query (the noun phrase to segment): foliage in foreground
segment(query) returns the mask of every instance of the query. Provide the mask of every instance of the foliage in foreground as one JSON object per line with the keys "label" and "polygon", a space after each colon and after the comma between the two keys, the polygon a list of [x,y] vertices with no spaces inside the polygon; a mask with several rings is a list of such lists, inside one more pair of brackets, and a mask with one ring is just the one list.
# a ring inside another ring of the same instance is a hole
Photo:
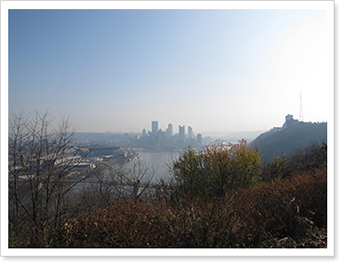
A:
{"label": "foliage in foreground", "polygon": [[242,188],[246,188],[256,184],[261,180],[261,160],[258,150],[247,145],[246,141],[242,140],[237,144],[230,143],[226,144],[221,143],[209,146],[203,151],[199,153],[189,148],[174,164],[174,173],[176,181],[176,190],[178,195],[182,196],[184,195],[189,198],[209,199],[213,197],[221,197],[225,195],[227,191]]}
{"label": "foliage in foreground", "polygon": [[[10,235],[9,240],[10,247],[22,247],[125,248],[247,248],[270,247],[327,247],[327,160],[327,147],[308,149],[292,158],[278,158],[266,167],[262,167],[258,152],[241,141],[238,145],[217,145],[209,147],[200,154],[190,149],[174,164],[176,184],[161,190],[166,192],[154,198],[137,199],[122,199],[106,198],[108,193],[100,186],[98,194],[104,198],[102,203],[96,201],[93,208],[80,206],[61,221],[58,225],[44,224],[40,227],[28,227],[15,235]],[[85,199],[79,205],[89,203]],[[13,228],[11,219],[9,229]],[[78,202],[73,202],[73,206],[77,206]]]}
{"label": "foliage in foreground", "polygon": [[292,177],[264,183],[252,188],[229,192],[222,198],[216,198],[210,201],[189,201],[173,206],[169,205],[162,201],[155,202],[138,200],[133,201],[115,202],[103,209],[99,209],[93,214],[70,219],[65,219],[59,231],[53,235],[52,247],[108,247],[169,248],[173,247],[180,248],[219,248],[284,247],[327,247],[327,241],[325,230],[327,226],[327,176],[326,167],[312,172],[302,172]]}
{"label": "foliage in foreground", "polygon": [[327,144],[320,145],[313,144],[308,147],[299,149],[295,151],[292,155],[288,156],[284,154],[280,157],[275,157],[274,161],[265,165],[264,166],[262,174],[262,180],[266,181],[270,181],[274,179],[281,178],[285,178],[293,175],[299,171],[313,171],[319,169],[323,167],[327,167]]}

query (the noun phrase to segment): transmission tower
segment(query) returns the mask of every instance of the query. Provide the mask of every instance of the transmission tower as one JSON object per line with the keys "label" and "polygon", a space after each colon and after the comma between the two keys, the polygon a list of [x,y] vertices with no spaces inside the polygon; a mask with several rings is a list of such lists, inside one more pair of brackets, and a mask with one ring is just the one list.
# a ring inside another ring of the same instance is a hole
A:
{"label": "transmission tower", "polygon": [[302,92],[300,88],[300,108],[299,117],[299,121],[303,122],[304,121],[303,116],[303,111],[302,96]]}

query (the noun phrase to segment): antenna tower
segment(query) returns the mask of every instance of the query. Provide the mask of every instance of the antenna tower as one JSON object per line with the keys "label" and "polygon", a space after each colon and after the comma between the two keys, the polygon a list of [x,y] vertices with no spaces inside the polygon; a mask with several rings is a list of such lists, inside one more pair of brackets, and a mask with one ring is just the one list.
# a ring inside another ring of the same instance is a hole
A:
{"label": "antenna tower", "polygon": [[303,122],[304,121],[303,118],[303,112],[302,97],[302,92],[300,88],[300,108],[299,117],[299,121]]}

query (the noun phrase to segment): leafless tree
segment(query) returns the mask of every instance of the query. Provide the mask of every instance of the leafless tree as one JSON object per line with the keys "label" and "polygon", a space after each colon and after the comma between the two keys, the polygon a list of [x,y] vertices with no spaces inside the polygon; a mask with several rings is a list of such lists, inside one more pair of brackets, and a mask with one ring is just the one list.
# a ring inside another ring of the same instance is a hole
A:
{"label": "leafless tree", "polygon": [[102,162],[98,164],[90,179],[85,181],[74,201],[77,207],[72,215],[76,215],[80,213],[91,213],[95,209],[108,206],[113,202],[120,200],[128,200],[149,197],[156,193],[157,185],[152,185],[152,181],[155,171],[152,167],[148,167],[138,158],[136,158],[130,162],[113,161],[109,162]]}
{"label": "leafless tree", "polygon": [[87,171],[83,171],[81,176],[76,176],[75,172],[79,164],[83,161],[84,157],[78,156],[73,139],[74,132],[68,118],[63,118],[58,127],[51,132],[52,121],[46,113],[36,113],[32,115],[21,113],[10,118],[9,129],[9,225],[10,237],[13,237],[20,241],[20,237],[24,232],[31,236],[30,246],[40,246],[46,232],[51,232],[56,228],[69,208],[67,204],[68,193],[78,184],[91,174]]}
{"label": "leafless tree", "polygon": [[136,158],[130,162],[126,163],[109,162],[101,164],[94,174],[92,178],[96,178],[96,182],[90,189],[86,189],[87,193],[95,197],[97,204],[107,205],[114,200],[140,199],[142,195],[149,195],[152,180],[155,173],[154,169],[146,166],[139,158]]}

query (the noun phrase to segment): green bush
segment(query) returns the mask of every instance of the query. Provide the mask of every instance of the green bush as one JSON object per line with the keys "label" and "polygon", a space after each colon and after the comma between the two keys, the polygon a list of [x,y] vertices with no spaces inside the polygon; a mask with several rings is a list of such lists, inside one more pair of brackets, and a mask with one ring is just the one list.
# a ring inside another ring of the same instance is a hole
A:
{"label": "green bush", "polygon": [[213,197],[223,197],[228,190],[234,190],[240,188],[246,188],[259,182],[261,173],[261,160],[257,150],[247,145],[246,141],[242,140],[237,144],[230,143],[226,144],[221,143],[207,147],[205,150],[199,153],[189,148],[174,164],[174,173],[176,181],[176,190],[181,194],[190,198],[201,198],[205,199]]}

